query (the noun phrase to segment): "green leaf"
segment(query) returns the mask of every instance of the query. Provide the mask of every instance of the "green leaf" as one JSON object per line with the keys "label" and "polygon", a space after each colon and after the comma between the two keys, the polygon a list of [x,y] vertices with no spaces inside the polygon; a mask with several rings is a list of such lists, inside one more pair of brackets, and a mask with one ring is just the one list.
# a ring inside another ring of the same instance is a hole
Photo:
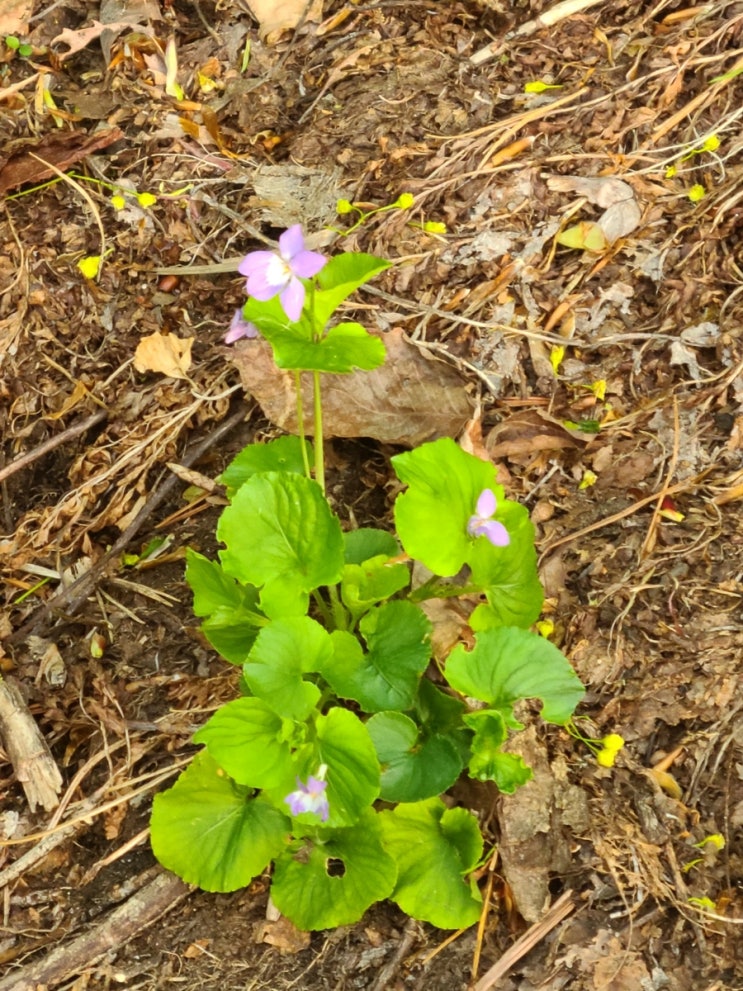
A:
{"label": "green leaf", "polygon": [[160,863],[189,883],[210,891],[228,892],[244,887],[284,849],[288,841],[289,820],[261,798],[251,798],[249,790],[233,782],[205,751],[196,755],[193,762],[168,791],[155,796],[150,826],[152,848]]}
{"label": "green leaf", "polygon": [[455,929],[468,927],[478,920],[481,909],[481,897],[474,881],[465,877],[474,870],[482,854],[482,839],[475,817],[461,807],[448,810],[440,799],[433,798],[426,801],[408,805],[404,804],[380,814],[385,847],[398,864],[398,880],[392,898],[406,914],[444,929]]}
{"label": "green leaf", "polygon": [[494,780],[502,793],[511,794],[519,787],[532,778],[532,770],[525,763],[521,756],[502,752],[501,747],[507,738],[508,732],[505,719],[500,712],[492,710],[479,710],[464,716],[464,722],[475,731],[471,744],[471,756],[468,767],[471,776],[479,780]]}
{"label": "green leaf", "polygon": [[293,325],[285,329],[276,331],[270,336],[276,364],[279,368],[293,370],[314,371],[337,374],[349,373],[358,368],[370,371],[384,363],[385,349],[381,339],[367,332],[363,326],[354,322],[340,323],[329,330],[320,338],[307,340],[301,326]]}
{"label": "green leaf", "polygon": [[[329,818],[326,825],[333,828],[353,825],[378,797],[380,788],[380,770],[374,747],[365,724],[352,712],[336,707],[330,709],[326,716],[318,716],[315,725],[315,737],[295,751],[293,769],[277,786],[270,789],[267,794],[277,807],[287,809],[284,798],[296,788],[296,777],[305,782],[310,774],[316,776],[321,765],[326,765],[327,796],[329,807]],[[300,822],[316,823],[317,819],[312,812],[295,817]]]}
{"label": "green leaf", "polygon": [[251,607],[257,603],[257,590],[251,588],[247,591],[233,578],[227,575],[219,564],[188,548],[187,555],[186,580],[193,592],[193,612],[198,617],[208,616],[222,608],[236,609],[243,605],[252,598]]}
{"label": "green leaf", "polygon": [[410,572],[405,564],[390,565],[388,555],[381,555],[367,561],[362,565],[345,565],[341,582],[341,598],[355,621],[377,603],[390,598],[398,591],[410,584]]}
{"label": "green leaf", "polygon": [[219,709],[193,737],[194,742],[204,744],[212,758],[239,784],[255,788],[267,788],[278,784],[292,767],[291,753],[284,722],[267,704],[256,698],[241,698],[228,703]]}
{"label": "green leaf", "polygon": [[416,715],[425,737],[439,736],[447,738],[456,749],[460,759],[460,766],[464,766],[470,755],[470,745],[471,733],[463,724],[464,702],[440,690],[427,678],[423,678],[420,683],[415,708]]}
{"label": "green leaf", "polygon": [[584,688],[567,659],[553,644],[538,635],[516,627],[500,627],[475,634],[475,645],[470,652],[462,645],[456,646],[447,659],[445,675],[450,685],[463,694],[486,702],[501,712],[507,724],[516,727],[520,725],[513,718],[512,707],[517,700],[537,697],[543,701],[542,718],[547,722],[563,724],[569,719],[584,694]]}
{"label": "green leaf", "polygon": [[530,627],[540,615],[544,596],[537,569],[537,559],[534,544],[534,527],[530,520],[526,507],[505,499],[499,506],[499,517],[508,530],[511,542],[507,548],[495,548],[485,537],[472,542],[466,559],[472,570],[471,583],[485,592],[487,603],[477,607],[470,619],[472,629],[479,630],[500,626]]}
{"label": "green leaf", "polygon": [[303,675],[322,670],[332,657],[333,647],[330,635],[321,625],[311,618],[305,616],[275,621],[260,631],[243,668],[245,678],[252,692],[282,716],[298,720],[305,720],[314,708],[320,696],[320,689],[314,684],[303,680]]}
{"label": "green leaf", "polygon": [[201,624],[201,631],[215,650],[229,663],[239,665],[244,663],[260,628],[255,622],[255,613],[239,609],[234,610],[230,609],[219,609]]}
{"label": "green leaf", "polygon": [[304,930],[319,930],[353,923],[361,917],[370,905],[389,896],[394,888],[397,873],[395,863],[383,847],[379,819],[372,810],[367,810],[357,825],[330,833],[321,841],[297,840],[276,860],[271,891],[271,896],[278,909],[298,927]]}
{"label": "green leaf", "polygon": [[194,594],[193,610],[196,616],[208,616],[200,628],[214,648],[230,663],[243,664],[260,627],[266,623],[266,619],[258,610],[258,590],[249,585],[242,585],[226,574],[220,565],[189,549],[187,553],[186,579]]}
{"label": "green leaf", "polygon": [[344,554],[346,564],[360,565],[372,558],[385,555],[389,558],[397,556],[400,552],[399,546],[394,536],[389,532],[374,528],[359,528],[344,533]]}
{"label": "green leaf", "polygon": [[227,546],[220,554],[224,571],[242,582],[258,586],[266,585],[266,595],[271,596],[271,584],[276,582],[283,595],[287,585],[295,587],[297,593],[309,592],[322,585],[334,584],[340,579],[343,566],[343,539],[339,520],[331,511],[320,487],[313,481],[295,474],[270,472],[253,476],[238,490],[231,504],[223,512],[218,524],[217,535]]}
{"label": "green leaf", "polygon": [[[250,478],[255,474],[271,471],[304,474],[304,462],[302,454],[302,439],[292,435],[285,435],[263,444],[251,444],[245,447],[230,463],[219,477],[219,481],[227,487],[228,494],[232,495]],[[304,441],[308,463],[313,465],[314,455],[310,441]]]}
{"label": "green leaf", "polygon": [[430,659],[430,622],[418,607],[406,601],[392,601],[371,609],[360,622],[360,631],[367,644],[368,652],[364,654],[355,637],[343,631],[335,631],[332,635],[334,653],[320,671],[336,693],[346,698],[355,699],[367,713],[389,709],[408,709],[413,703],[420,678]]}
{"label": "green leaf", "polygon": [[436,733],[427,737],[421,735],[418,727],[411,719],[399,712],[382,712],[372,717],[366,724],[377,752],[377,756],[382,767],[381,798],[391,802],[412,802],[441,794],[454,784],[462,770],[464,763],[454,742],[447,737]]}
{"label": "green leaf", "polygon": [[[478,498],[484,489],[489,488],[495,493],[500,508],[504,497],[503,488],[495,484],[495,466],[464,452],[451,438],[443,438],[391,458],[392,464],[400,480],[410,487],[396,499],[394,512],[397,532],[406,552],[436,574],[447,577],[457,574],[467,559],[475,541],[467,532],[468,521],[475,511]],[[479,537],[479,543],[488,543],[487,538]],[[507,554],[509,548],[500,548],[500,553]]]}
{"label": "green leaf", "polygon": [[391,266],[391,262],[360,252],[338,254],[332,257],[316,277],[318,288],[314,294],[314,310],[318,327],[324,327],[339,305],[355,291],[375,276]]}

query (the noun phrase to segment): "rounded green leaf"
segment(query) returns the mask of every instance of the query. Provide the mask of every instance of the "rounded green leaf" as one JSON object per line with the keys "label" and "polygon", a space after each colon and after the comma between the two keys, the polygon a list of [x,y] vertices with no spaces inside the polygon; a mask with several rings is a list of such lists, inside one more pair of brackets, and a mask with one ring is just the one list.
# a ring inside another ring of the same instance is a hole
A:
{"label": "rounded green leaf", "polygon": [[584,694],[584,689],[566,657],[550,642],[535,634],[517,627],[498,627],[475,634],[475,646],[469,651],[462,645],[458,645],[447,658],[445,675],[450,685],[463,694],[486,702],[500,711],[508,724],[516,725],[512,713],[513,704],[519,699],[538,698],[543,701],[542,718],[547,722],[563,724],[569,719]]}
{"label": "rounded green leaf", "polygon": [[316,726],[319,763],[327,764],[328,798],[330,805],[330,817],[327,825],[348,825],[357,821],[363,810],[372,804],[379,795],[380,783],[380,770],[374,747],[365,724],[352,712],[339,708],[332,708],[326,715],[318,718]]}
{"label": "rounded green leaf", "polygon": [[231,504],[224,510],[218,524],[217,537],[227,545],[219,555],[225,572],[242,582],[258,586],[269,585],[274,582],[294,584],[298,592],[309,592],[323,585],[333,584],[340,580],[343,564],[343,538],[339,520],[331,511],[320,487],[313,481],[302,476],[277,472],[252,476],[237,492]]}
{"label": "rounded green leaf", "polygon": [[508,530],[511,543],[507,548],[496,548],[485,539],[474,540],[468,551],[467,562],[472,570],[471,583],[484,591],[488,601],[476,609],[471,620],[472,629],[478,630],[501,626],[530,627],[540,615],[544,597],[537,569],[537,557],[534,543],[535,531],[525,506],[505,499],[500,505],[498,517]]}
{"label": "rounded green leaf", "polygon": [[254,788],[267,788],[278,783],[291,768],[291,752],[284,729],[284,721],[259,698],[241,698],[228,703],[219,709],[194,736],[194,742],[204,744],[211,756],[237,783]]}
{"label": "rounded green leaf", "polygon": [[369,648],[365,655],[354,637],[342,631],[332,634],[334,653],[321,672],[331,686],[339,695],[356,700],[366,712],[376,712],[388,709],[407,709],[413,704],[420,679],[430,660],[430,622],[418,607],[408,601],[391,601],[371,609],[360,622],[360,630]]}
{"label": "rounded green leaf", "polygon": [[251,798],[249,790],[238,785],[220,769],[208,753],[202,751],[170,790],[155,796],[150,826],[152,848],[160,863],[189,883],[210,891],[228,892],[244,887],[284,849],[289,839],[289,820],[261,798]]}
{"label": "rounded green leaf", "polygon": [[382,767],[381,788],[381,799],[392,802],[413,802],[439,795],[453,785],[462,771],[463,763],[455,742],[442,734],[421,734],[419,727],[409,718],[400,712],[381,712],[371,718],[366,725],[375,747],[378,759]]}
{"label": "rounded green leaf", "polygon": [[227,487],[228,494],[232,495],[254,474],[275,471],[304,475],[304,459],[302,453],[302,446],[304,442],[308,463],[313,465],[314,457],[311,444],[294,435],[285,435],[262,444],[251,444],[246,446],[230,463],[219,477],[219,481]]}
{"label": "rounded green leaf", "polygon": [[359,528],[344,533],[344,551],[346,564],[360,565],[372,558],[384,555],[390,558],[400,554],[400,549],[395,538],[391,533],[375,528]]}
{"label": "rounded green leaf", "polygon": [[244,676],[252,692],[284,717],[299,720],[305,720],[314,708],[320,696],[320,690],[315,684],[303,680],[304,674],[322,670],[332,655],[333,649],[330,636],[320,624],[307,616],[274,621],[260,631],[243,667]]}
{"label": "rounded green leaf", "polygon": [[271,895],[278,909],[302,930],[317,930],[336,927],[357,921],[372,904],[389,896],[394,888],[396,877],[395,862],[385,850],[381,840],[378,818],[372,810],[367,810],[357,825],[349,828],[336,830],[322,842],[297,840],[276,860]]}
{"label": "rounded green leaf", "polygon": [[444,929],[465,928],[478,920],[482,906],[480,894],[473,879],[468,881],[467,876],[476,866],[482,854],[483,841],[475,817],[464,809],[456,808],[448,810],[440,799],[434,798],[423,802],[399,805],[396,809],[380,813],[385,847],[397,863],[398,879],[392,898],[406,914]]}
{"label": "rounded green leaf", "polygon": [[383,364],[385,357],[385,349],[381,338],[371,334],[361,325],[355,322],[345,322],[333,327],[317,340],[307,338],[301,327],[293,325],[283,330],[276,331],[270,336],[277,367],[286,369],[340,374],[349,373],[356,369],[371,370]]}
{"label": "rounded green leaf", "polygon": [[[496,471],[494,466],[465,452],[451,438],[443,438],[392,458],[392,464],[400,480],[408,485],[408,490],[397,498],[394,511],[397,532],[406,552],[437,575],[448,577],[457,574],[465,563],[474,541],[467,531],[467,525],[476,508],[477,500],[485,488],[492,489],[500,505],[504,490],[495,484]],[[502,554],[508,554],[508,548],[499,548]],[[476,540],[487,543],[485,537]]]}

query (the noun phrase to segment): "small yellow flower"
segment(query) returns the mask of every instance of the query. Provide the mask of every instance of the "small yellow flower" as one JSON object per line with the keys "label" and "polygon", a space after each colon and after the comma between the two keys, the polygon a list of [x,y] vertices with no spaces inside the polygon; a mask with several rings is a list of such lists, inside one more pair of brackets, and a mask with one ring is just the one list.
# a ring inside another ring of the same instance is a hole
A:
{"label": "small yellow flower", "polygon": [[126,207],[126,202],[124,197],[118,194],[114,194],[116,195],[111,196],[110,201],[113,207],[117,210],[122,210]]}
{"label": "small yellow flower", "polygon": [[405,192],[399,196],[395,204],[399,209],[408,209],[413,206],[415,199],[413,194]]}
{"label": "small yellow flower", "polygon": [[721,143],[719,137],[715,134],[713,134],[704,141],[701,147],[701,151],[714,152],[719,148]]}
{"label": "small yellow flower", "polygon": [[423,230],[428,233],[439,234],[443,234],[447,233],[447,228],[444,223],[435,221],[426,221],[423,226]]}
{"label": "small yellow flower", "polygon": [[540,620],[535,624],[538,634],[546,639],[548,639],[554,631],[554,623],[550,620]]}
{"label": "small yellow flower", "polygon": [[617,752],[623,748],[625,744],[625,741],[621,735],[617,734],[609,734],[600,741],[604,748],[611,751]]}
{"label": "small yellow flower", "polygon": [[614,766],[616,757],[618,752],[617,750],[603,749],[596,754],[597,763],[601,766],[606,768],[610,768]]}
{"label": "small yellow flower", "polygon": [[677,173],[677,167],[674,165],[669,165],[665,171],[665,178],[668,179],[673,178]]}
{"label": "small yellow flower", "polygon": [[140,206],[145,209],[149,208],[157,202],[157,197],[149,192],[137,193],[137,200]]}
{"label": "small yellow flower", "polygon": [[597,476],[591,469],[586,469],[583,473],[583,475],[579,484],[579,490],[584,490],[594,485],[597,480]]}
{"label": "small yellow flower", "polygon": [[720,834],[710,834],[694,845],[696,848],[703,849],[708,844],[712,844],[718,851],[724,849],[725,845],[725,838]]}
{"label": "small yellow flower", "polygon": [[556,345],[551,348],[549,359],[551,365],[554,373],[557,375],[560,366],[565,356],[566,348],[563,346]]}
{"label": "small yellow flower", "polygon": [[85,278],[90,279],[96,278],[99,273],[102,259],[100,255],[95,255],[82,258],[77,263],[78,268]]}
{"label": "small yellow flower", "polygon": [[691,202],[696,203],[700,201],[705,197],[706,193],[705,187],[700,184],[694,184],[688,192],[688,197]]}
{"label": "small yellow flower", "polygon": [[339,199],[336,204],[336,210],[339,215],[345,215],[352,212],[354,208],[351,202],[346,199]]}

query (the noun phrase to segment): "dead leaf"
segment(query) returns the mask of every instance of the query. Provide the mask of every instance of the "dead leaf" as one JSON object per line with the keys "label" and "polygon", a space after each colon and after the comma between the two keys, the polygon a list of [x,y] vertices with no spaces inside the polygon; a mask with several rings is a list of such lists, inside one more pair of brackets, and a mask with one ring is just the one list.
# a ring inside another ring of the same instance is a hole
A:
{"label": "dead leaf", "polygon": [[63,171],[78,163],[89,155],[108,146],[124,137],[118,126],[92,135],[79,131],[50,133],[43,138],[13,142],[5,148],[0,161],[0,196],[11,189],[27,183],[38,182],[56,175],[55,171],[45,166],[44,161]]}
{"label": "dead leaf", "polygon": [[155,20],[163,20],[156,0],[103,0],[100,9],[100,20],[93,20],[92,25],[86,28],[75,30],[65,29],[51,41],[51,45],[64,44],[69,46],[69,50],[58,56],[62,63],[100,37],[106,65],[110,62],[113,43],[121,33],[136,31],[154,39],[156,33],[149,22]]}
{"label": "dead leaf", "polygon": [[550,176],[547,180],[547,185],[551,190],[559,192],[571,192],[586,198],[590,202],[605,209],[617,203],[633,199],[634,195],[632,187],[625,182],[614,177],[587,177],[566,175],[568,176]]}
{"label": "dead leaf", "polygon": [[34,0],[0,0],[0,34],[4,35],[9,34],[28,34],[28,19],[34,11]]}
{"label": "dead leaf", "polygon": [[569,448],[582,449],[591,441],[595,439],[595,435],[568,430],[558,419],[538,410],[527,410],[509,416],[489,432],[485,444],[489,457],[494,460],[525,455],[532,455],[539,451]]}
{"label": "dead leaf", "polygon": [[310,934],[297,929],[288,919],[282,916],[278,920],[265,922],[258,929],[256,933],[256,942],[263,942],[275,947],[283,954],[295,954],[306,949],[310,943]]}
{"label": "dead leaf", "polygon": [[253,14],[258,21],[261,40],[266,41],[270,44],[277,41],[282,32],[296,28],[301,23],[311,22],[318,23],[322,20],[322,0],[248,0],[248,4]]}
{"label": "dead leaf", "polygon": [[23,36],[28,33],[28,22],[33,12],[34,5],[33,0],[0,0],[0,35],[18,35]]}
{"label": "dead leaf", "polygon": [[[472,413],[461,375],[449,365],[428,355],[406,340],[401,330],[397,328],[383,335],[388,358],[378,370],[323,376],[323,424],[325,437],[370,437],[386,443],[413,446],[443,436],[458,436]],[[289,432],[297,433],[294,373],[275,367],[270,346],[265,340],[243,340],[229,352],[239,371],[243,386],[254,397],[270,420]],[[302,374],[302,387],[307,433],[313,434],[311,375]]]}
{"label": "dead leaf", "polygon": [[188,379],[187,373],[191,365],[191,351],[193,343],[193,338],[180,339],[175,334],[162,334],[155,332],[141,340],[137,346],[134,358],[134,368],[140,372],[158,372],[173,378]]}

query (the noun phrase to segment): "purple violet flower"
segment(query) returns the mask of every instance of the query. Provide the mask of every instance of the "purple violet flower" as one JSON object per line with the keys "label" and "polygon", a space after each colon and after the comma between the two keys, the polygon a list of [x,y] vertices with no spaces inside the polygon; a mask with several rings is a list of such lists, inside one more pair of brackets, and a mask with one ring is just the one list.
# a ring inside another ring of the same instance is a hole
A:
{"label": "purple violet flower", "polygon": [[232,318],[228,332],[224,338],[225,344],[231,344],[242,338],[255,338],[260,336],[258,328],[253,324],[245,320],[242,313],[242,309],[237,309]]}
{"label": "purple violet flower", "polygon": [[279,295],[281,304],[289,320],[295,322],[300,319],[305,297],[305,288],[300,280],[311,278],[323,268],[328,260],[322,254],[305,249],[302,228],[297,224],[288,229],[279,237],[279,251],[257,251],[249,253],[239,265],[238,271],[247,277],[247,293],[260,301],[265,301]]}
{"label": "purple violet flower", "polygon": [[486,536],[493,546],[500,547],[509,546],[510,538],[508,532],[503,524],[493,519],[497,509],[497,499],[492,490],[486,488],[481,493],[477,501],[475,514],[470,517],[467,526],[467,533],[473,537]]}
{"label": "purple violet flower", "polygon": [[327,765],[321,765],[317,777],[309,775],[306,786],[296,777],[297,789],[286,796],[284,800],[289,806],[292,815],[295,816],[308,812],[316,813],[323,822],[327,821],[329,814],[329,805],[325,790],[328,783],[323,779],[327,769]]}

